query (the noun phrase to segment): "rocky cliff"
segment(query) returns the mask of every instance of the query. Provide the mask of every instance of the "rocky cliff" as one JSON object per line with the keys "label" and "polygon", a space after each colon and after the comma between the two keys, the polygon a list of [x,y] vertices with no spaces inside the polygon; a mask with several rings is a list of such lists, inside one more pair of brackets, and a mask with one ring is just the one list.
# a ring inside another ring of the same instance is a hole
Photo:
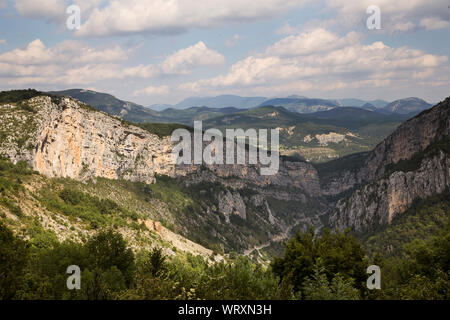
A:
{"label": "rocky cliff", "polygon": [[[11,128],[3,128],[3,131],[17,132],[0,145],[0,153],[14,161],[25,160],[38,172],[49,177],[67,177],[75,179],[84,179],[94,177],[103,177],[111,179],[123,178],[129,180],[153,183],[155,174],[167,175],[173,177],[183,176],[199,170],[200,166],[194,165],[174,165],[171,154],[174,144],[170,141],[170,137],[160,137],[145,130],[127,123],[119,119],[91,109],[82,103],[70,98],[60,98],[57,103],[47,96],[39,96],[26,102],[29,107],[37,111],[34,115],[23,111],[16,105],[2,105],[2,124]],[[289,186],[300,188],[311,194],[318,194],[319,188],[317,172],[311,165],[304,162],[285,162],[281,166],[279,173],[271,176],[261,176],[259,165],[252,166],[234,165],[215,165],[206,167],[216,176],[225,178],[236,177],[247,182],[262,186],[272,185]],[[26,125],[34,128],[22,143],[18,143]]]}
{"label": "rocky cliff", "polygon": [[415,155],[425,150],[429,145],[435,141],[448,140],[450,121],[449,111],[450,97],[445,100],[434,107],[409,120],[404,123],[388,137],[381,142],[373,151],[359,155],[351,155],[332,162],[326,166],[337,168],[333,172],[327,175],[326,179],[321,179],[322,190],[323,194],[332,195],[336,195],[360,185],[383,177],[388,169],[403,160],[411,159]]}
{"label": "rocky cliff", "polygon": [[430,110],[424,112],[400,126],[395,132],[381,143],[370,153],[364,156],[364,160],[358,170],[344,170],[329,182],[325,191],[333,195],[332,186],[339,184],[341,188],[333,191],[337,193],[357,187],[350,195],[338,201],[335,209],[330,218],[330,225],[341,229],[350,227],[357,231],[362,231],[381,224],[390,223],[395,216],[402,213],[417,199],[422,199],[432,195],[444,192],[450,185],[450,157],[449,138],[450,116],[450,97]]}
{"label": "rocky cliff", "polygon": [[[25,160],[38,172],[49,177],[67,177],[75,179],[83,179],[93,177],[103,177],[113,179],[123,178],[136,181],[153,182],[155,173],[168,174],[175,174],[175,167],[166,165],[170,160],[171,145],[168,137],[161,139],[139,128],[127,125],[120,120],[93,110],[86,106],[69,98],[61,98],[57,105],[50,97],[43,96],[34,98],[26,102],[29,107],[35,110],[35,114],[27,114],[21,111],[19,107],[11,106],[2,106],[12,111],[5,116],[9,116],[8,123],[12,125],[19,120],[23,120],[23,124],[10,128],[9,132],[20,131],[15,135],[20,135],[23,127],[31,124],[34,129],[23,144],[18,144],[16,139],[11,135],[8,143],[3,143],[0,152],[14,161]],[[23,149],[23,145],[29,146]]]}
{"label": "rocky cliff", "polygon": [[[39,96],[22,102],[0,105],[0,154],[14,162],[25,160],[35,170],[48,177],[64,177],[85,181],[100,177],[115,180],[121,179],[149,184],[155,182],[156,175],[170,176],[189,190],[198,190],[197,207],[202,211],[180,208],[184,212],[173,213],[167,220],[177,224],[184,235],[192,235],[191,227],[228,244],[232,248],[247,249],[249,244],[256,246],[275,238],[283,238],[298,229],[304,229],[309,226],[322,227],[328,212],[330,226],[334,228],[351,227],[360,232],[375,225],[389,223],[394,217],[407,209],[415,199],[443,192],[449,185],[450,178],[448,137],[450,98],[402,125],[371,152],[348,157],[326,164],[328,173],[324,175],[322,170],[317,171],[310,163],[281,160],[278,173],[270,176],[260,175],[260,165],[175,165],[172,160],[173,144],[168,136],[160,136],[111,116],[93,109],[78,101],[65,97]],[[330,202],[324,201],[328,195]]]}
{"label": "rocky cliff", "polygon": [[[313,166],[305,162],[280,161],[279,173],[271,176],[260,175],[260,165],[175,165],[172,160],[172,143],[169,136],[161,137],[119,119],[95,110],[84,104],[71,98],[61,97],[38,96],[29,100],[0,106],[0,131],[2,135],[0,142],[0,154],[16,162],[24,160],[36,171],[48,177],[63,177],[86,181],[101,177],[114,180],[121,179],[149,184],[155,182],[155,175],[162,175],[177,179],[179,183],[212,194],[212,200],[201,201],[202,213],[194,219],[177,217],[169,219],[177,222],[183,234],[190,235],[189,226],[194,227],[204,224],[204,229],[224,241],[234,242],[229,246],[246,248],[253,241],[255,245],[268,240],[297,226],[315,225],[318,229],[322,222],[314,217],[317,212],[324,210],[325,203],[320,199],[320,187],[317,172]],[[214,183],[220,186],[209,190],[198,187]],[[211,220],[215,225],[211,231]],[[221,228],[222,223],[229,226]]]}

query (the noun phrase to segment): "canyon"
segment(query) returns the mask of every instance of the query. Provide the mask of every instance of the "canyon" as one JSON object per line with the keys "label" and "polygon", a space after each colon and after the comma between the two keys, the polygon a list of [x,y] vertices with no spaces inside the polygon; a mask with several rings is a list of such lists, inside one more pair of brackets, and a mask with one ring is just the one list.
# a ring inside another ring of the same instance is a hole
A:
{"label": "canyon", "polygon": [[174,165],[171,153],[174,145],[169,136],[160,136],[121,119],[96,110],[72,98],[41,95],[19,103],[6,103],[0,106],[1,129],[3,136],[0,145],[0,154],[14,163],[25,160],[33,170],[48,178],[68,178],[87,183],[99,179],[122,180],[147,184],[158,183],[158,176],[166,176],[188,189],[199,188],[200,196],[211,193],[211,200],[200,200],[201,211],[193,213],[194,222],[172,214],[172,219],[178,226],[177,231],[189,238],[193,237],[188,225],[201,225],[203,231],[217,238],[221,244],[238,251],[250,250],[287,237],[299,230],[305,230],[311,226],[318,230],[326,226],[337,229],[351,228],[359,233],[377,226],[389,223],[398,215],[404,212],[415,200],[444,192],[450,184],[450,162],[448,144],[450,98],[403,124],[372,151],[335,160],[337,165],[359,156],[357,164],[347,167],[340,165],[334,167],[331,161],[325,179],[321,168],[305,161],[281,158],[278,174],[264,176],[260,174],[261,165]]}

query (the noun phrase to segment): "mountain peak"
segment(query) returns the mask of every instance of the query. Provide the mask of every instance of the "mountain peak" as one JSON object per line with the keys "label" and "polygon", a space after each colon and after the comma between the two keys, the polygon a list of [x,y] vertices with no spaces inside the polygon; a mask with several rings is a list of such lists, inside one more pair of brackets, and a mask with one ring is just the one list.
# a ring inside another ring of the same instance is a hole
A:
{"label": "mountain peak", "polygon": [[433,106],[422,99],[415,97],[406,98],[397,100],[392,102],[382,109],[392,112],[402,114],[409,114],[413,115],[421,112],[432,107]]}

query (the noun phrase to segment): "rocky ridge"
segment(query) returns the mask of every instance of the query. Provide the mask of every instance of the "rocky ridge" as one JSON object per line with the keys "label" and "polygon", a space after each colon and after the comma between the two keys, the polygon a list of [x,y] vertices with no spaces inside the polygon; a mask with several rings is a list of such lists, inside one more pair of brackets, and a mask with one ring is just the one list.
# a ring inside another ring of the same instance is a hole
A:
{"label": "rocky ridge", "polygon": [[401,125],[395,132],[376,147],[371,153],[367,154],[362,166],[359,170],[345,170],[329,183],[325,192],[333,194],[332,186],[341,185],[333,191],[337,193],[357,189],[348,196],[338,201],[329,221],[331,226],[342,229],[349,227],[360,232],[381,224],[390,223],[395,216],[406,211],[416,199],[423,199],[429,196],[444,192],[450,185],[449,129],[450,125],[450,97],[446,100]]}

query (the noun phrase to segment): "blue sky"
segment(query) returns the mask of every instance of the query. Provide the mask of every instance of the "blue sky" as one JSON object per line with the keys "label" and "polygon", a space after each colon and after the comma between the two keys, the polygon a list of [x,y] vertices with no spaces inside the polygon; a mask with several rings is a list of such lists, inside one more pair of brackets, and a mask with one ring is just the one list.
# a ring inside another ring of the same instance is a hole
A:
{"label": "blue sky", "polygon": [[[120,98],[147,105],[155,103],[175,103],[189,96],[208,96],[222,94],[236,94],[248,96],[287,96],[293,94],[324,98],[353,98],[394,100],[401,97],[417,96],[434,103],[449,95],[450,53],[450,1],[446,0],[363,0],[359,1],[333,0],[260,0],[251,2],[232,0],[225,1],[211,0],[136,0],[122,1],[92,0],[0,0],[0,89],[26,88],[30,87],[42,90],[57,90],[71,88],[86,88],[110,93]],[[79,30],[68,30],[66,8],[73,3],[81,9],[81,25]],[[366,23],[371,14],[365,11],[371,4],[380,8],[381,30],[368,30]]]}

